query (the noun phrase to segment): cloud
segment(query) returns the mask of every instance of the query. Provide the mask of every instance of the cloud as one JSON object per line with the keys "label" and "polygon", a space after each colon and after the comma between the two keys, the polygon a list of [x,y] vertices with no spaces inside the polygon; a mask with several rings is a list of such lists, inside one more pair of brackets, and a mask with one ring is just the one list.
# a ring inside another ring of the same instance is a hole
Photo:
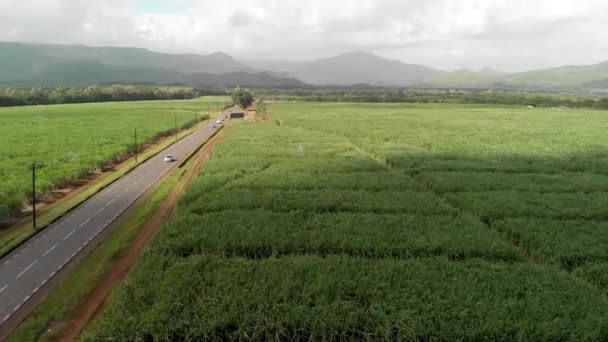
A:
{"label": "cloud", "polygon": [[243,27],[247,26],[253,22],[253,18],[250,14],[243,11],[238,11],[236,12],[230,16],[228,21],[231,26],[234,27]]}
{"label": "cloud", "polygon": [[293,0],[244,0],[218,1],[205,0],[131,1],[118,0],[92,1],[62,0],[0,0],[0,39],[55,43],[73,43],[145,47],[168,52],[192,52],[205,53],[221,50],[241,58],[298,60],[325,57],[352,50],[367,50],[392,58],[446,69],[491,67],[511,71],[568,64],[586,64],[608,59],[608,43],[602,35],[608,30],[608,2],[592,0],[425,0],[360,0],[356,1],[320,0],[299,1]]}

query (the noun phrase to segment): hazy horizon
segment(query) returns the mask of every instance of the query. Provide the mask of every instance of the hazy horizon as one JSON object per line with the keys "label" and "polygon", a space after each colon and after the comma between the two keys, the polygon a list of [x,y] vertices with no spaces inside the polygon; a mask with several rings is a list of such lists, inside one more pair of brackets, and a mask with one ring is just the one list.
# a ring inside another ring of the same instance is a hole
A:
{"label": "hazy horizon", "polygon": [[83,3],[73,0],[51,0],[41,3],[31,0],[0,0],[0,40],[30,43],[128,47],[144,48],[158,52],[206,54],[222,51],[242,61],[264,60],[305,61],[320,59],[360,50],[405,63],[420,64],[446,71],[489,68],[506,72],[514,72],[570,65],[588,65],[608,60],[608,43],[602,36],[608,28],[608,4],[587,0],[538,1],[474,0],[459,1],[439,0],[422,3],[414,1],[363,0],[353,4],[345,2],[311,1],[305,4],[290,0],[285,1],[239,0],[223,3],[200,0],[136,0]]}

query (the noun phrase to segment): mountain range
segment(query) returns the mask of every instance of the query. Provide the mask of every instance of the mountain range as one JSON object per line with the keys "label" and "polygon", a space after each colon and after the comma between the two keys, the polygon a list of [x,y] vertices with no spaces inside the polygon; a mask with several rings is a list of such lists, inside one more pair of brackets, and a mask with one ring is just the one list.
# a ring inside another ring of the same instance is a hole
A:
{"label": "mountain range", "polygon": [[442,72],[425,66],[404,63],[396,60],[385,59],[364,51],[355,51],[332,57],[309,62],[298,62],[292,63],[278,62],[250,61],[246,63],[253,68],[270,72],[280,72],[284,75],[294,77],[306,83],[317,85],[343,85],[366,84],[377,86],[403,86],[427,83],[442,74]]}
{"label": "mountain range", "polygon": [[215,53],[207,55],[183,54],[166,54],[135,48],[99,47],[29,44],[17,43],[0,43],[0,86],[15,87],[41,86],[46,87],[68,87],[115,83],[183,85],[202,87],[218,86],[227,87],[239,85],[249,87],[290,88],[307,86],[294,78],[273,76],[267,73],[257,71],[240,63],[225,53]]}
{"label": "mountain range", "polygon": [[185,85],[199,87],[230,87],[235,86],[273,88],[303,88],[311,86],[343,86],[362,85],[388,87],[484,88],[558,89],[581,90],[608,90],[608,62],[586,66],[569,66],[509,74],[489,69],[474,71],[466,69],[448,72],[420,65],[406,63],[381,57],[365,51],[355,51],[328,58],[303,62],[264,60],[239,61],[227,54],[219,52],[207,55],[191,54],[166,54],[139,48],[98,47],[12,43],[0,43],[0,86],[11,87],[29,87],[33,86],[54,87],[84,86],[96,84],[124,83]]}

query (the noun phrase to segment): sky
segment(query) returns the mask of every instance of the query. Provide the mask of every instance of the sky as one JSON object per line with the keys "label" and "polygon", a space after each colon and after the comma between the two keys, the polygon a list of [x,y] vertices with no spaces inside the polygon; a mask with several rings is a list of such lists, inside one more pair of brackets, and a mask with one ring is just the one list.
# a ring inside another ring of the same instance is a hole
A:
{"label": "sky", "polygon": [[241,59],[288,60],[311,60],[356,50],[365,50],[384,57],[446,70],[491,68],[511,72],[574,64],[591,64],[608,60],[608,0],[300,0],[25,0],[0,0],[0,41],[14,41],[56,44],[82,44],[96,46],[119,46],[140,47],[170,53],[207,53],[222,51]]}

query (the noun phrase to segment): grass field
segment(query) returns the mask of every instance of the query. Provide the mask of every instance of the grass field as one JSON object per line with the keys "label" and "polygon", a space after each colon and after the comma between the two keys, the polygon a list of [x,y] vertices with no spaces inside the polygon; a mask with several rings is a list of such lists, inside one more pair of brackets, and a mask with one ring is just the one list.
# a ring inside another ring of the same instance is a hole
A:
{"label": "grass field", "polygon": [[462,340],[580,340],[599,341],[608,340],[607,214],[608,166],[603,136],[608,126],[608,113],[472,106],[329,104],[276,104],[270,109],[283,126],[266,123],[246,123],[234,125],[181,201],[176,219],[160,230],[128,279],[117,289],[104,313],[83,336],[84,340],[128,339],[139,340],[431,340],[443,341]]}
{"label": "grass field", "polygon": [[219,105],[226,103],[229,99],[222,97],[180,101],[160,101],[34,106],[6,108],[0,108],[0,136],[2,140],[0,147],[0,221],[18,214],[25,200],[31,197],[31,172],[28,167],[33,161],[43,164],[37,173],[37,192],[41,195],[105,165],[132,150],[134,146],[134,132],[137,127],[139,144],[143,144],[159,136],[169,134],[174,130],[176,123],[180,128],[191,124],[210,109],[216,110]]}

